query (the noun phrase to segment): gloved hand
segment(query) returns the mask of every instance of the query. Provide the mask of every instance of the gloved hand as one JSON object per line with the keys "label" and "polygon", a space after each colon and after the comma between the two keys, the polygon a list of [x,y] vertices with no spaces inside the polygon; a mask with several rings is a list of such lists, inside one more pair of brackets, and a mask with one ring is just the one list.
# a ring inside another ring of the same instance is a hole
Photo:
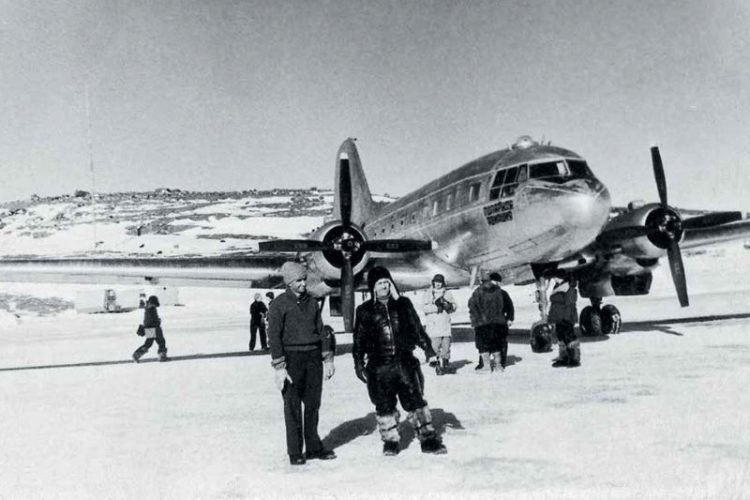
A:
{"label": "gloved hand", "polygon": [[438,365],[438,359],[436,355],[432,355],[434,356],[428,356],[427,359],[427,364],[432,367],[434,367]]}
{"label": "gloved hand", "polygon": [[367,382],[367,375],[364,368],[363,364],[358,362],[355,362],[355,373],[358,379],[362,381],[362,382],[366,384]]}
{"label": "gloved hand", "polygon": [[444,299],[442,298],[437,298],[434,302],[435,305],[437,309],[437,313],[439,314],[443,312],[444,310]]}
{"label": "gloved hand", "polygon": [[283,391],[285,383],[288,380],[290,384],[292,384],[292,380],[285,368],[279,368],[275,370],[274,377],[274,381],[279,391]]}
{"label": "gloved hand", "polygon": [[325,380],[329,380],[333,376],[335,372],[335,368],[333,358],[332,358],[325,360],[323,364],[324,368],[324,376]]}

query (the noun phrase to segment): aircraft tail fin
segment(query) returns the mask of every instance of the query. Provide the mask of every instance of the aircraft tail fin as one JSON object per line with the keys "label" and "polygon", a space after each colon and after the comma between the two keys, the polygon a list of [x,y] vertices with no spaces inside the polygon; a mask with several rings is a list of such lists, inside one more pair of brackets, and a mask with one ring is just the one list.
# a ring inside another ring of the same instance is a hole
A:
{"label": "aircraft tail fin", "polygon": [[342,144],[338,151],[336,161],[335,184],[333,218],[339,220],[347,219],[356,225],[360,226],[374,215],[375,207],[356,146],[353,138],[347,138]]}

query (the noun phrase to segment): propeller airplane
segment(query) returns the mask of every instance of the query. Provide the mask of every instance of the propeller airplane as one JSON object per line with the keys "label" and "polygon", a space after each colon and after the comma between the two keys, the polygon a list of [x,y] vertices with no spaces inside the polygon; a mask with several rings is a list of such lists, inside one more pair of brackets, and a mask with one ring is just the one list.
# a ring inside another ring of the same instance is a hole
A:
{"label": "propeller airplane", "polygon": [[0,281],[158,284],[271,288],[283,286],[279,267],[290,258],[304,263],[308,270],[308,291],[316,297],[340,296],[345,331],[352,332],[356,290],[365,290],[367,271],[378,264],[387,267],[401,290],[415,290],[429,287],[434,273],[444,274],[447,287],[472,286],[483,272],[498,271],[506,283],[536,283],[541,319],[530,329],[533,337],[546,320],[546,291],[552,277],[573,277],[578,281],[580,294],[592,303],[581,311],[580,328],[587,334],[618,333],[621,323],[620,313],[613,304],[602,306],[603,297],[649,294],[653,268],[666,256],[680,305],[689,306],[687,283],[681,249],[748,237],[750,224],[740,212],[711,212],[684,219],[679,210],[669,205],[665,172],[658,147],[650,149],[659,202],[649,203],[634,202],[613,216],[609,191],[596,177],[584,158],[571,151],[523,136],[508,147],[473,160],[387,205],[373,201],[354,139],[345,139],[336,156],[334,206],[331,216],[306,239],[283,239],[260,242],[258,252],[240,256],[177,258],[0,259]]}

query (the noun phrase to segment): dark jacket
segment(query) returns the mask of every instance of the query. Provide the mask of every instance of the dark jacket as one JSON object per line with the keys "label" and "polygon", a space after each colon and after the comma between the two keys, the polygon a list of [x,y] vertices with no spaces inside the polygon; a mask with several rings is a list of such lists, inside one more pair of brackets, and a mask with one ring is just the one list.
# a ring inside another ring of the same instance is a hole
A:
{"label": "dark jacket", "polygon": [[508,321],[514,321],[514,308],[513,303],[509,295],[498,286],[491,281],[485,282],[475,290],[470,298],[468,303],[470,315],[471,325],[474,328],[491,324],[507,324]]}
{"label": "dark jacket", "polygon": [[577,291],[575,286],[571,286],[566,282],[555,287],[552,292],[550,298],[550,307],[547,320],[550,323],[559,323],[563,321],[567,321],[573,324],[577,323]]}
{"label": "dark jacket", "polygon": [[397,299],[389,298],[387,305],[371,298],[357,308],[353,339],[353,353],[355,365],[364,366],[365,356],[369,359],[382,359],[393,357],[412,356],[412,352],[418,344],[430,358],[435,355],[429,338],[424,331],[419,318],[411,302],[408,298],[401,296]]}
{"label": "dark jacket", "polygon": [[291,290],[287,289],[283,294],[273,300],[270,306],[268,314],[268,339],[271,352],[272,364],[276,366],[285,363],[285,351],[310,351],[318,348],[322,349],[324,359],[331,357],[330,337],[324,329],[320,311],[317,301],[307,293],[298,298]]}
{"label": "dark jacket", "polygon": [[268,309],[263,301],[254,300],[251,304],[249,310],[252,322],[261,322],[264,316],[268,311]]}
{"label": "dark jacket", "polygon": [[161,325],[161,321],[158,315],[157,308],[152,303],[147,303],[144,310],[144,317],[143,324],[144,328],[153,328],[157,327]]}

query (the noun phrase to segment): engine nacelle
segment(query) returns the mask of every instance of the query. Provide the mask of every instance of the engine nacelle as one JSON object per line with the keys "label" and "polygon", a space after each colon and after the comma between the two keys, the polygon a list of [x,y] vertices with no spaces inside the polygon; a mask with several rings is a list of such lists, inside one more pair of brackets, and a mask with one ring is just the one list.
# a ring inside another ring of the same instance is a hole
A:
{"label": "engine nacelle", "polygon": [[685,236],[681,226],[681,217],[677,211],[669,207],[664,207],[659,204],[653,203],[641,206],[628,211],[614,219],[605,227],[604,231],[616,233],[616,230],[622,228],[645,227],[648,231],[648,235],[616,240],[616,245],[620,247],[623,253],[632,258],[646,261],[658,259],[664,256],[671,240],[669,234],[674,235],[679,242]]}
{"label": "engine nacelle", "polygon": [[314,232],[311,239],[333,244],[338,250],[326,250],[312,252],[308,257],[308,268],[314,271],[326,281],[338,281],[341,277],[341,270],[344,258],[340,249],[342,245],[351,250],[351,262],[354,276],[363,270],[369,258],[369,253],[358,248],[366,239],[364,232],[361,228],[353,224],[346,231],[338,221],[330,221]]}

